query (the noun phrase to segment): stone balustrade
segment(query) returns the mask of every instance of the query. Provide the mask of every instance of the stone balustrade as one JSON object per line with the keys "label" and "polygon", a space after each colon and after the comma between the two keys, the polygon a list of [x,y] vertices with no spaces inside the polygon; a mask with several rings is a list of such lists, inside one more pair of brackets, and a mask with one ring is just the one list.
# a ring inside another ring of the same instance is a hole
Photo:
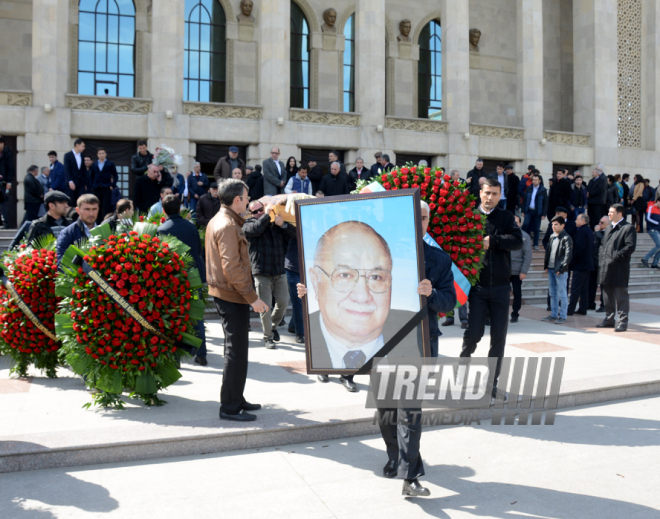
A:
{"label": "stone balustrade", "polygon": [[360,126],[360,114],[348,112],[332,112],[326,111],[290,108],[290,120],[294,122],[316,124],[334,126],[345,126],[356,127]]}
{"label": "stone balustrade", "polygon": [[5,90],[1,90],[0,93],[0,105],[5,106],[24,107],[32,105],[32,91]]}
{"label": "stone balustrade", "polygon": [[404,118],[387,116],[386,119],[386,128],[408,131],[439,133],[446,133],[448,129],[448,124],[446,121],[427,119]]}
{"label": "stone balustrade", "polygon": [[494,138],[505,139],[524,140],[525,134],[524,128],[489,125],[470,124],[470,134],[476,136]]}
{"label": "stone balustrade", "polygon": [[262,107],[251,105],[239,105],[220,103],[196,102],[183,102],[184,114],[194,117],[205,117],[225,119],[239,119],[258,120],[262,118]]}
{"label": "stone balustrade", "polygon": [[553,131],[545,130],[544,137],[547,142],[577,146],[590,146],[590,136],[586,134],[579,134],[567,132]]}
{"label": "stone balustrade", "polygon": [[66,106],[73,110],[112,113],[139,114],[144,115],[150,112],[152,107],[152,100],[148,99],[117,97],[101,96],[87,96],[72,94],[66,94]]}

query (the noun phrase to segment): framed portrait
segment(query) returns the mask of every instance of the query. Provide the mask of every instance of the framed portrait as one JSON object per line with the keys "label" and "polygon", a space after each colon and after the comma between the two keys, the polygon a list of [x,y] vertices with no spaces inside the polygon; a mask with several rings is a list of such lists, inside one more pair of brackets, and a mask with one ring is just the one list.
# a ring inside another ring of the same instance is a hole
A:
{"label": "framed portrait", "polygon": [[[353,375],[374,357],[400,358],[414,358],[430,356],[428,318],[422,318],[427,298],[417,293],[418,284],[425,276],[419,190],[411,189],[359,195],[327,197],[296,201],[296,221],[301,282],[307,287],[307,295],[303,302],[307,373]],[[386,355],[382,355],[383,347],[395,345]]]}

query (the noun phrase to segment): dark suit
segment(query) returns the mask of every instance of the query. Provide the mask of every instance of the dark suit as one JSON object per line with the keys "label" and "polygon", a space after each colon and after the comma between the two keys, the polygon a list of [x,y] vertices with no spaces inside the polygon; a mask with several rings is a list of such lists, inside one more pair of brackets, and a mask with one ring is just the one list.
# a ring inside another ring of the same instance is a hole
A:
{"label": "dark suit", "polygon": [[593,232],[586,224],[577,229],[577,231],[573,238],[573,254],[570,266],[572,273],[572,281],[570,299],[568,307],[568,314],[574,313],[579,300],[580,304],[578,312],[582,313],[586,313],[588,309],[589,289],[589,282],[590,274],[594,269],[593,255],[594,241],[594,236]]}
{"label": "dark suit", "polygon": [[[63,163],[65,179],[66,189],[65,193],[71,197],[69,204],[75,208],[78,196],[85,192],[86,176],[86,170],[83,157],[81,155],[80,167],[78,165],[73,151],[69,151],[64,156]],[[69,182],[73,182],[75,186],[74,191],[69,188]]]}
{"label": "dark suit", "polygon": [[100,169],[98,160],[92,163],[91,171],[91,175],[93,179],[93,193],[99,200],[100,205],[97,224],[100,224],[107,215],[112,212],[111,196],[112,192],[110,188],[115,188],[118,176],[115,165],[112,161],[106,160],[102,169]]}
{"label": "dark suit", "polygon": [[364,167],[363,167],[361,172],[358,174],[357,168],[353,168],[349,173],[349,188],[352,192],[355,188],[356,190],[356,185],[358,180],[369,180],[372,176],[371,171]]}
{"label": "dark suit", "polygon": [[66,181],[63,164],[58,161],[55,161],[52,166],[50,175],[49,179],[51,189],[67,193],[68,185]]}
{"label": "dark suit", "polygon": [[340,173],[335,176],[329,173],[323,177],[319,188],[324,194],[326,196],[345,195],[350,193],[347,177]]}
{"label": "dark suit", "polygon": [[286,179],[286,170],[282,161],[278,161],[281,169],[279,171],[276,164],[273,159],[269,158],[262,162],[262,169],[264,180],[264,195],[276,195],[283,192],[284,186],[280,186],[281,182]]}
{"label": "dark suit", "polygon": [[[330,372],[335,369],[338,370],[344,368],[333,368],[329,351],[322,333],[320,323],[320,310],[309,315],[309,326],[312,330],[306,330],[306,334],[310,337],[311,347],[311,357],[310,362],[312,369],[326,369]],[[417,332],[413,331],[401,341],[393,351],[388,354],[388,358],[400,358],[409,357],[415,358],[423,356],[422,345],[418,343]],[[416,313],[400,310],[390,310],[388,317],[383,328],[383,336],[384,344],[402,328]]]}

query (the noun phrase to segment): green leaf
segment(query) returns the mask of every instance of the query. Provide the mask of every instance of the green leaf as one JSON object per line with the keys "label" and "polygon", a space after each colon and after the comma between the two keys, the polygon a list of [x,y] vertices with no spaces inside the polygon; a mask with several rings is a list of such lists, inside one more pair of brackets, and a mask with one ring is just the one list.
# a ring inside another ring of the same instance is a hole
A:
{"label": "green leaf", "polygon": [[193,335],[184,332],[184,333],[181,334],[183,343],[199,348],[202,344],[202,340],[199,338]]}
{"label": "green leaf", "polygon": [[190,249],[190,247],[179,240],[175,237],[171,235],[167,234],[163,234],[158,236],[163,240],[161,241],[167,242],[170,250],[177,253],[180,257],[187,253]]}
{"label": "green leaf", "polygon": [[188,315],[193,319],[198,320],[202,320],[204,317],[204,312],[206,307],[205,303],[203,299],[194,299],[190,301],[191,307]]}
{"label": "green leaf", "polygon": [[190,283],[192,291],[199,288],[203,285],[198,269],[194,268],[188,270],[188,280]]}
{"label": "green leaf", "polygon": [[101,374],[96,384],[97,388],[109,393],[118,394],[122,394],[122,372],[118,370],[113,370],[111,373],[110,370],[104,370]]}
{"label": "green leaf", "polygon": [[137,232],[138,236],[147,235],[152,236],[156,236],[157,232],[158,226],[147,222],[140,222],[134,225],[133,230]]}
{"label": "green leaf", "polygon": [[152,373],[144,371],[137,377],[135,387],[135,392],[145,394],[149,394],[156,393],[158,389],[155,377]]}
{"label": "green leaf", "polygon": [[161,386],[164,388],[176,382],[182,376],[176,367],[175,362],[169,361],[162,365],[159,369],[158,374],[161,381]]}
{"label": "green leaf", "polygon": [[69,314],[55,314],[55,327],[56,335],[64,335],[73,332],[73,320]]}
{"label": "green leaf", "polygon": [[62,265],[69,268],[74,272],[74,276],[78,269],[77,265],[74,265],[73,260],[76,256],[83,257],[85,256],[85,253],[79,248],[75,245],[71,245],[66,251],[61,261]]}
{"label": "green leaf", "polygon": [[65,359],[66,361],[74,372],[80,375],[87,373],[91,369],[93,365],[93,360],[90,356],[73,353],[66,356]]}
{"label": "green leaf", "polygon": [[93,238],[92,242],[96,243],[98,241],[107,240],[113,233],[112,229],[109,223],[107,223],[96,227],[90,231],[90,234]]}

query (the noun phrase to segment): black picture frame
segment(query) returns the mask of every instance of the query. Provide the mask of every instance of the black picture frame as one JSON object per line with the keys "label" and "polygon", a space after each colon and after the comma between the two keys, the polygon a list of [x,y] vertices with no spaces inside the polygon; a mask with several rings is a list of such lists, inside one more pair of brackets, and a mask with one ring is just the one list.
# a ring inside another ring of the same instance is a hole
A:
{"label": "black picture frame", "polygon": [[[308,271],[312,261],[305,257],[305,245],[304,240],[305,224],[300,212],[307,206],[316,206],[346,202],[358,204],[375,199],[398,199],[408,197],[413,205],[414,227],[410,229],[411,236],[414,236],[414,249],[416,253],[417,283],[425,278],[423,235],[421,219],[420,192],[418,188],[356,195],[346,195],[299,200],[295,201],[295,208],[300,276],[302,285],[308,286]],[[320,323],[313,315],[321,313],[320,308],[318,312],[310,314],[308,296],[304,296],[302,301],[305,336],[306,367],[308,374],[323,374],[354,375],[359,370],[320,366],[330,359],[325,340],[321,341],[326,352],[321,356],[320,344],[314,344],[314,337],[319,337]],[[412,352],[412,337],[415,333],[416,353],[407,356],[420,355],[424,357],[431,357],[430,338],[428,317],[424,317],[418,326],[401,342],[402,349],[397,353]],[[420,308],[414,308],[409,312],[394,310],[401,317],[399,322],[393,323],[389,321],[391,308],[388,311],[387,334],[384,327],[382,336],[385,344],[398,331],[408,323],[410,317],[415,316],[427,306],[426,297],[418,294]],[[397,346],[392,352],[397,351]]]}

